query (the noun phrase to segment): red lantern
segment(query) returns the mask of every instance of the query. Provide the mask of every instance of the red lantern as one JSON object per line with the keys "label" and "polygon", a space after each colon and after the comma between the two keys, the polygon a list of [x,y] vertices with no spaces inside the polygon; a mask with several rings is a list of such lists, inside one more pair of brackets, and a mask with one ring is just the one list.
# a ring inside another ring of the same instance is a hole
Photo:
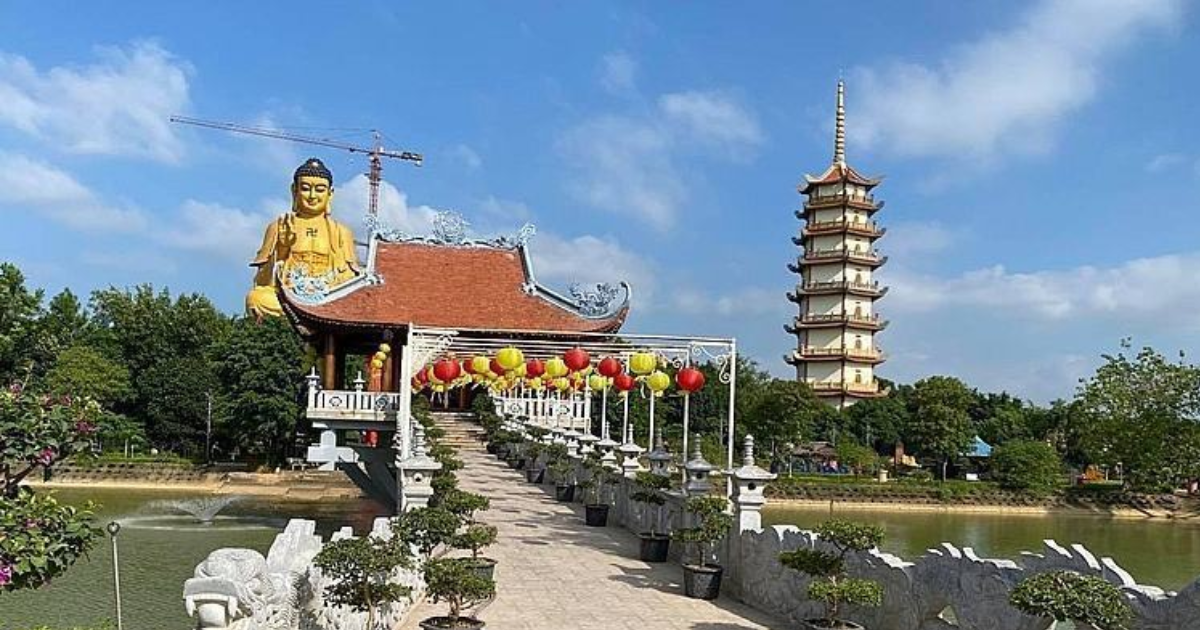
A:
{"label": "red lantern", "polygon": [[614,377],[613,385],[618,391],[625,392],[633,390],[636,385],[636,380],[630,374],[622,373]]}
{"label": "red lantern", "polygon": [[676,383],[681,390],[688,394],[694,393],[702,388],[705,383],[705,376],[700,370],[690,367],[686,367],[679,370],[676,376]]}
{"label": "red lantern", "polygon": [[526,372],[525,376],[528,378],[538,378],[544,375],[546,370],[544,362],[537,359],[531,359],[526,364]]}
{"label": "red lantern", "polygon": [[623,372],[623,368],[620,362],[616,359],[612,357],[606,357],[598,363],[598,370],[601,375],[608,378],[614,378]]}
{"label": "red lantern", "polygon": [[464,373],[472,375],[474,374],[474,372],[471,359],[465,359],[461,361],[461,368]]}
{"label": "red lantern", "polygon": [[416,381],[422,385],[426,384],[428,381],[428,375],[426,369],[422,369],[414,377]]}
{"label": "red lantern", "polygon": [[566,351],[562,356],[568,368],[574,371],[579,371],[587,368],[590,364],[590,355],[580,347],[576,347]]}
{"label": "red lantern", "polygon": [[449,359],[442,359],[435,363],[433,370],[435,378],[445,383],[449,383],[458,378],[461,374],[461,367],[457,361]]}
{"label": "red lantern", "polygon": [[490,362],[490,368],[491,372],[497,375],[501,375],[505,374],[506,370],[499,362],[496,358],[492,358]]}

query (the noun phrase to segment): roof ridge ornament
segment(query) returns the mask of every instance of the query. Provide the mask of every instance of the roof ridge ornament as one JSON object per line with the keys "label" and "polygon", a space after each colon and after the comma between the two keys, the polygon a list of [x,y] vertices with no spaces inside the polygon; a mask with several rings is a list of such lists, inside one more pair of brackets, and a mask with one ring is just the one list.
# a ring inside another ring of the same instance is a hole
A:
{"label": "roof ridge ornament", "polygon": [[845,148],[845,129],[844,82],[840,77],[837,84],[836,114],[835,117],[835,141],[833,163],[844,167],[846,165]]}
{"label": "roof ridge ornament", "polygon": [[432,221],[431,233],[427,235],[414,234],[387,226],[376,216],[368,214],[363,223],[373,239],[391,243],[413,243],[460,247],[487,247],[503,249],[515,249],[524,247],[536,233],[536,227],[528,223],[524,224],[516,234],[501,235],[489,238],[471,238],[466,235],[471,224],[459,213],[448,209],[435,212]]}
{"label": "roof ridge ornament", "polygon": [[612,305],[619,293],[618,288],[610,283],[603,282],[594,284],[595,290],[586,290],[582,284],[574,283],[569,286],[568,291],[578,310],[585,315],[594,317],[607,315],[614,311]]}

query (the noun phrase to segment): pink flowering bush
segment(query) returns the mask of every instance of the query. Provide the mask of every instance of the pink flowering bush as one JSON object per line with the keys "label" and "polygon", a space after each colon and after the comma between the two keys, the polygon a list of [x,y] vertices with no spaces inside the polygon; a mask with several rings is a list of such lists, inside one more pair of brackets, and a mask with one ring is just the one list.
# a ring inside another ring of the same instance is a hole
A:
{"label": "pink flowering bush", "polygon": [[89,450],[92,437],[97,428],[94,419],[99,414],[100,408],[91,401],[31,394],[17,384],[0,391],[0,591],[39,587],[63,573],[89,549],[99,535],[99,530],[91,525],[92,505],[79,508],[60,504],[52,495],[39,495],[19,483],[31,474]]}

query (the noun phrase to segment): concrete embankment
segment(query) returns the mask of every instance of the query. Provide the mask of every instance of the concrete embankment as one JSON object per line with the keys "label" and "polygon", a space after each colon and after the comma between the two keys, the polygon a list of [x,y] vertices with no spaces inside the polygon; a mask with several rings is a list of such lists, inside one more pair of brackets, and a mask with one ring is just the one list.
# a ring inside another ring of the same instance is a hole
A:
{"label": "concrete embankment", "polygon": [[365,496],[363,491],[342,471],[281,471],[276,473],[222,472],[185,464],[151,463],[104,463],[85,465],[69,465],[57,467],[48,481],[39,479],[29,481],[31,486],[46,488],[110,488],[155,489],[168,488],[220,495],[241,495],[272,496],[296,500],[317,500],[335,498],[357,498]]}

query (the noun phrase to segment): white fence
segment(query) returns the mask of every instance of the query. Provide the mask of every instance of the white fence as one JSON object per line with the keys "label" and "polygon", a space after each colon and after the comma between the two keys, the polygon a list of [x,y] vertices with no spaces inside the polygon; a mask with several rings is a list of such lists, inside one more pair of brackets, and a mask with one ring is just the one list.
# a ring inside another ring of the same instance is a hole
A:
{"label": "white fence", "polygon": [[525,417],[538,426],[549,428],[557,427],[574,429],[580,431],[587,431],[590,425],[592,397],[585,394],[571,394],[565,395],[541,392],[530,392],[511,396],[493,396],[497,414],[512,417]]}

